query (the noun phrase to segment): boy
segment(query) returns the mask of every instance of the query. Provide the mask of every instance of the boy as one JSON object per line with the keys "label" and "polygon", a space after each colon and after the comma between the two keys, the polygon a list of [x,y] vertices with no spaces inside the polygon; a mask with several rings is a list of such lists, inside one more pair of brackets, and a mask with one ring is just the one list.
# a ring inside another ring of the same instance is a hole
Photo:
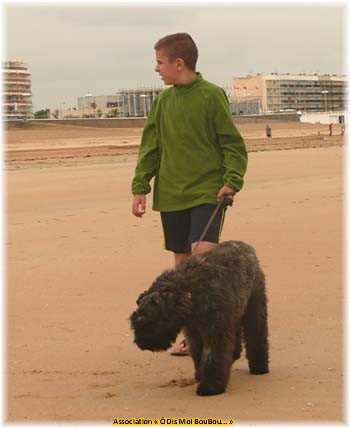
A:
{"label": "boy", "polygon": [[[198,50],[191,36],[186,33],[176,33],[160,39],[155,46],[157,64],[155,70],[166,85],[174,85],[161,93],[153,103],[143,132],[135,174],[132,184],[132,192],[134,196],[132,211],[135,216],[142,217],[146,208],[146,196],[151,190],[149,182],[154,176],[153,209],[160,212],[165,238],[165,248],[173,252],[176,264],[190,256],[218,202],[223,196],[229,194],[233,195],[241,189],[247,165],[247,153],[243,139],[233,124],[231,111],[225,92],[217,86],[204,80],[200,73],[196,72]],[[196,254],[206,251],[218,243],[226,209],[221,208],[204,238],[196,248]]]}

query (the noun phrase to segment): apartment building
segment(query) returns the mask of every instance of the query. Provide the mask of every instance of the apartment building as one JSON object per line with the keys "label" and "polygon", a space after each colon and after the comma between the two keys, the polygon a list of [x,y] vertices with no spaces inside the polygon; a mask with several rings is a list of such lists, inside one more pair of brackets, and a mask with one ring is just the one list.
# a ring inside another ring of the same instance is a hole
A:
{"label": "apartment building", "polygon": [[32,110],[32,101],[31,80],[30,78],[31,74],[23,61],[19,60],[15,60],[11,61],[2,62],[3,86],[2,116],[4,120],[20,119],[29,119],[33,117]]}
{"label": "apartment building", "polygon": [[[256,114],[261,113],[289,111],[313,112],[326,111],[345,111],[347,103],[347,90],[348,78],[344,76],[326,75],[311,75],[301,74],[297,75],[272,73],[268,75],[261,75],[233,78],[233,93],[232,102],[234,107],[233,112],[238,113],[247,113],[248,107]],[[254,106],[252,109],[252,102]]]}

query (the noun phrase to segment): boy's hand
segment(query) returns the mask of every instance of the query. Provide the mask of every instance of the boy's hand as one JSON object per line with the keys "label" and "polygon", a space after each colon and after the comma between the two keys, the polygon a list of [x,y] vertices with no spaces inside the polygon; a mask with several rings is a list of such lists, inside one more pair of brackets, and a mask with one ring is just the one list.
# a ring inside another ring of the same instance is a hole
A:
{"label": "boy's hand", "polygon": [[233,201],[235,193],[237,193],[238,192],[234,189],[228,186],[223,186],[219,191],[217,195],[217,200],[220,201],[222,197],[223,197],[226,195],[232,199]]}
{"label": "boy's hand", "polygon": [[132,213],[137,217],[142,217],[143,215],[146,211],[146,196],[142,194],[138,195],[134,195],[134,198],[132,206]]}

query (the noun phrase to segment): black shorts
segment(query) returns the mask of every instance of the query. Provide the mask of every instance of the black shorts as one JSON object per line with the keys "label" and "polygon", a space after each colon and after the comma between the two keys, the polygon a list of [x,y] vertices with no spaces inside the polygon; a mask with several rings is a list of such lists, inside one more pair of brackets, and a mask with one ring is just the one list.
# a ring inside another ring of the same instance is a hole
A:
{"label": "black shorts", "polygon": [[[165,246],[166,249],[175,253],[184,253],[191,252],[191,244],[198,242],[210,218],[217,205],[207,204],[203,204],[186,210],[167,212],[161,212],[161,218],[164,232]],[[207,242],[218,243],[223,225],[226,208],[221,207],[217,213],[203,240]]]}

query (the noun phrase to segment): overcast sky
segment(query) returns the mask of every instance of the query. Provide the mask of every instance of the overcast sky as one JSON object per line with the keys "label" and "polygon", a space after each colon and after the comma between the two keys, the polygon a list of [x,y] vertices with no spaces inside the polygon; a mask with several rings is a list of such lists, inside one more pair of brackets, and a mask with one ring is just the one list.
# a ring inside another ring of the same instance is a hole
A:
{"label": "overcast sky", "polygon": [[345,25],[346,11],[344,4],[315,4],[290,6],[274,4],[228,4],[221,6],[207,5],[177,6],[145,5],[121,6],[117,4],[82,4],[73,6],[41,4],[28,5],[18,3],[10,6],[8,2],[4,9],[4,46],[3,59],[21,59],[27,63],[32,74],[32,84],[34,111],[43,108],[55,108],[76,106],[78,97],[90,92],[94,95],[113,94],[124,87],[130,89],[146,85],[163,86],[155,71],[154,43],[164,35],[176,32],[189,32],[196,42],[199,49],[198,69],[206,79],[222,86],[231,85],[232,77],[260,73],[316,73],[345,74],[346,61],[345,48],[346,29]]}

